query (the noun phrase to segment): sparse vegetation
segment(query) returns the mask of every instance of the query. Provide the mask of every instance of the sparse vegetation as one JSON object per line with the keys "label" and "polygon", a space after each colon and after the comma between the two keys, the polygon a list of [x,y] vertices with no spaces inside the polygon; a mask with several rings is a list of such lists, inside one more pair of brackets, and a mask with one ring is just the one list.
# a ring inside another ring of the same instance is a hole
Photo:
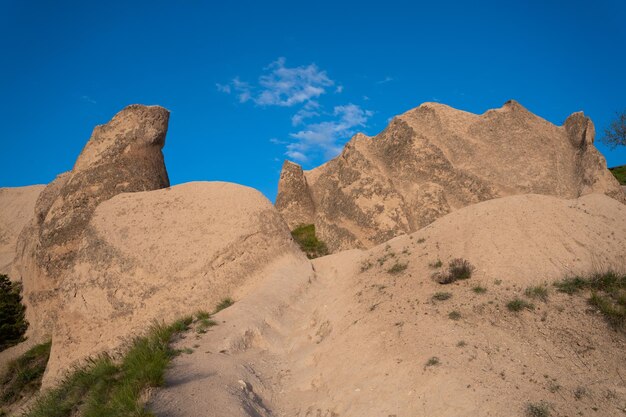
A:
{"label": "sparse vegetation", "polygon": [[533,310],[534,309],[534,305],[524,300],[519,298],[515,298],[506,304],[506,306],[508,310],[513,312],[517,312],[521,311],[525,309],[529,310]]}
{"label": "sparse vegetation", "polygon": [[418,238],[416,242],[420,244],[425,242],[426,239],[424,238]]}
{"label": "sparse vegetation", "polygon": [[441,260],[438,259],[438,260],[434,262],[429,264],[430,267],[434,269],[436,269],[441,268],[443,264]]}
{"label": "sparse vegetation", "polygon": [[621,274],[611,271],[586,277],[574,277],[565,279],[554,284],[559,291],[572,295],[581,291],[590,291],[591,295],[588,299],[589,304],[594,307],[603,314],[608,323],[614,327],[622,330],[626,328],[626,274]]}
{"label": "sparse vegetation", "polygon": [[452,296],[452,294],[448,292],[437,292],[431,297],[435,300],[440,301],[444,301],[450,299]]}
{"label": "sparse vegetation", "polygon": [[535,285],[537,286],[533,286],[526,288],[525,293],[526,296],[533,299],[538,299],[544,302],[546,302],[548,298],[548,289],[546,285]]}
{"label": "sparse vegetation", "polygon": [[526,403],[525,415],[528,417],[550,417],[551,413],[549,404],[543,401],[536,403]]}
{"label": "sparse vegetation", "polygon": [[25,308],[21,301],[21,284],[11,282],[8,275],[0,274],[0,351],[19,343],[24,340],[24,334],[28,326],[25,316]]}
{"label": "sparse vegetation", "polygon": [[200,311],[196,313],[195,329],[196,333],[202,334],[207,332],[207,329],[216,325],[217,325],[217,322],[211,318],[211,314],[205,311]]}
{"label": "sparse vegetation", "polygon": [[218,313],[218,312],[227,308],[233,305],[234,303],[234,299],[233,301],[230,297],[226,297],[218,303],[215,309],[214,314]]}
{"label": "sparse vegetation", "polygon": [[368,270],[372,267],[372,263],[368,260],[362,262],[360,268],[361,272],[364,272]]}
{"label": "sparse vegetation", "polygon": [[455,346],[460,347],[464,347],[468,344],[463,340],[460,340],[461,341],[457,342],[457,345]]}
{"label": "sparse vegetation", "polygon": [[407,269],[408,265],[408,263],[404,263],[396,262],[392,267],[387,270],[388,273],[393,274],[397,274],[402,272]]}
{"label": "sparse vegetation", "polygon": [[477,285],[472,288],[472,291],[477,294],[483,294],[487,292],[487,290],[486,288],[479,285]]}
{"label": "sparse vegetation", "polygon": [[456,321],[461,319],[461,313],[458,311],[454,310],[448,314],[449,319]]}
{"label": "sparse vegetation", "polygon": [[578,400],[582,399],[587,393],[587,392],[586,388],[582,386],[578,386],[574,391],[574,397]]}
{"label": "sparse vegetation", "polygon": [[119,362],[106,355],[101,355],[88,361],[84,366],[75,369],[57,388],[47,392],[40,396],[25,417],[67,417],[78,415],[86,417],[149,416],[141,402],[141,396],[147,388],[163,385],[165,369],[176,352],[169,345],[174,335],[187,329],[193,318],[188,317],[168,326],[160,324],[153,325],[147,335],[136,339],[126,354]]}
{"label": "sparse vegetation", "polygon": [[24,397],[29,397],[39,390],[44,372],[46,368],[50,353],[51,345],[51,341],[34,346],[22,355],[8,364],[7,368],[3,376],[0,380],[0,407],[10,406]]}
{"label": "sparse vegetation", "polygon": [[466,260],[459,258],[457,258],[450,261],[446,272],[439,272],[434,275],[434,279],[441,284],[449,284],[459,280],[464,280],[470,278],[475,268]]}
{"label": "sparse vegetation", "polygon": [[309,259],[320,257],[328,254],[328,249],[325,243],[317,238],[314,224],[310,224],[306,225],[301,225],[297,227],[291,232],[292,236]]}
{"label": "sparse vegetation", "polygon": [[434,356],[430,358],[429,358],[425,365],[427,367],[436,366],[440,364],[440,361],[438,357]]}

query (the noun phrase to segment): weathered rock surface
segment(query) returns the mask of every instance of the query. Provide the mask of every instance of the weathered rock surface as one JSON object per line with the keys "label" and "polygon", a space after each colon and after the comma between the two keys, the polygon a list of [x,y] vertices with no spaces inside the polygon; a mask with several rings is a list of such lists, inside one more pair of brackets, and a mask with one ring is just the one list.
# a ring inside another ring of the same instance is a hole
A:
{"label": "weathered rock surface", "polygon": [[170,113],[166,109],[156,106],[131,105],[116,114],[108,124],[97,126],[71,171],[61,174],[41,192],[34,207],[34,219],[24,227],[18,240],[16,261],[12,273],[15,279],[22,279],[24,286],[24,301],[27,306],[27,318],[30,322],[29,335],[37,339],[50,332],[56,318],[58,289],[68,280],[68,272],[72,270],[79,247],[94,211],[99,204],[120,193],[160,189],[170,185],[161,150],[164,145]]}
{"label": "weathered rock surface", "polygon": [[216,182],[212,183],[188,183],[157,191],[120,194],[99,205],[85,229],[76,254],[74,266],[56,290],[59,306],[53,332],[53,346],[44,384],[54,382],[72,363],[102,351],[115,351],[135,336],[143,333],[154,320],[169,322],[201,309],[211,311],[220,300],[227,296],[239,301],[258,281],[273,275],[279,265],[301,275],[311,274],[311,266],[292,240],[286,224],[270,202],[259,192],[250,188],[233,184]]}
{"label": "weathered rock surface", "polygon": [[34,185],[34,186],[7,188],[0,188],[0,274],[9,274],[11,270],[11,266],[15,257],[17,240],[22,229],[33,217],[35,203],[39,195],[45,187],[44,185]]}
{"label": "weathered rock surface", "polygon": [[303,223],[314,223],[319,234],[333,251],[351,248],[368,247],[384,242],[395,236],[415,231],[450,212],[477,202],[510,195],[536,193],[572,199],[593,192],[606,194],[624,203],[626,199],[617,182],[606,168],[605,160],[593,145],[594,133],[593,123],[581,113],[573,113],[560,128],[531,113],[512,100],[500,108],[476,115],[436,103],[426,103],[395,118],[384,131],[374,137],[358,134],[349,141],[340,156],[310,171],[302,172],[298,165],[287,161],[281,175],[276,206],[291,228]]}

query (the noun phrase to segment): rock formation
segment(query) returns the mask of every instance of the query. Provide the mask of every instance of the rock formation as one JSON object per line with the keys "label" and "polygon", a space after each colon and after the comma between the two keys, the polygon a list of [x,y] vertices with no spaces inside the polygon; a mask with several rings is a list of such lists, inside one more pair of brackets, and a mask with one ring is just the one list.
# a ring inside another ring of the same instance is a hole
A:
{"label": "rock formation", "polygon": [[303,172],[299,166],[291,162],[285,163],[279,184],[276,206],[291,228],[304,223],[314,223],[319,234],[332,251],[358,247],[371,247],[398,235],[412,232],[459,208],[485,200],[511,195],[536,193],[572,199],[593,192],[604,193],[622,202],[626,199],[617,182],[606,168],[605,160],[593,145],[594,133],[593,123],[581,113],[573,113],[560,128],[531,113],[514,101],[509,101],[502,108],[488,111],[481,115],[460,111],[438,103],[426,103],[393,119],[387,128],[374,138],[359,133],[351,139],[338,157],[310,171]]}
{"label": "rock formation", "polygon": [[154,320],[169,322],[199,310],[211,311],[222,298],[229,297],[239,300],[260,280],[274,275],[282,267],[301,277],[311,273],[310,264],[292,240],[288,228],[271,203],[258,191],[239,185],[215,182],[211,183],[188,183],[157,191],[120,194],[98,205],[86,228],[76,253],[74,266],[60,284],[56,293],[60,306],[53,331],[53,348],[45,379],[46,385],[54,382],[74,362],[103,351],[115,351],[135,336],[144,332]]}
{"label": "rock formation", "polygon": [[39,195],[46,186],[40,185],[33,186],[8,188],[0,188],[0,274],[9,274],[11,270],[11,266],[15,257],[17,240],[20,233],[23,228],[32,218],[36,201]]}
{"label": "rock formation", "polygon": [[11,274],[14,279],[22,279],[24,286],[24,300],[27,306],[27,318],[30,322],[29,335],[36,339],[50,332],[56,317],[57,292],[74,265],[75,257],[93,212],[99,204],[120,193],[160,189],[169,186],[169,182],[161,150],[164,145],[168,125],[169,113],[166,109],[156,106],[131,105],[120,111],[108,124],[97,126],[71,171],[61,174],[41,192],[35,205],[33,218],[23,229],[18,240],[16,263]]}

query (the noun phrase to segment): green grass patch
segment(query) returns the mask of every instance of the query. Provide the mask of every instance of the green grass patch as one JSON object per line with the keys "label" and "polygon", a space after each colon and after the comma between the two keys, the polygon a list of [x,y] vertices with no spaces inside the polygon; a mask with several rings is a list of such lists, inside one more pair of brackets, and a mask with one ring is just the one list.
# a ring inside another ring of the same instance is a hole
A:
{"label": "green grass patch", "polygon": [[475,285],[477,286],[472,287],[472,291],[477,294],[483,294],[487,292],[487,288],[483,287],[479,285]]}
{"label": "green grass patch", "polygon": [[526,288],[525,293],[526,296],[533,299],[537,299],[546,302],[548,298],[548,289],[546,285],[535,285],[537,286],[533,286]]}
{"label": "green grass patch", "polygon": [[58,387],[42,394],[31,409],[23,417],[68,417],[77,415],[88,417],[151,416],[142,403],[141,396],[146,389],[163,385],[166,368],[177,352],[169,346],[174,335],[187,330],[193,319],[189,316],[170,325],[156,324],[151,327],[146,336],[135,339],[126,354],[118,362],[104,354],[89,360],[83,366],[75,368],[61,383]]}
{"label": "green grass patch", "polygon": [[41,385],[42,378],[46,368],[50,353],[51,345],[51,341],[34,346],[22,355],[8,364],[5,375],[0,378],[0,407],[10,406],[23,398],[31,396],[38,391]]}
{"label": "green grass patch", "polygon": [[517,312],[521,311],[525,309],[529,310],[533,310],[534,309],[534,305],[524,300],[519,298],[515,298],[507,303],[506,306],[508,310],[513,312]]}
{"label": "green grass patch", "polygon": [[22,284],[11,282],[8,275],[0,274],[0,351],[4,350],[23,341],[28,324],[25,318],[25,306],[21,303],[22,299],[21,294]]}
{"label": "green grass patch", "polygon": [[229,297],[226,297],[218,303],[215,309],[214,314],[215,314],[233,305],[234,304],[234,300]]}
{"label": "green grass patch", "polygon": [[315,225],[311,224],[303,225],[297,227],[291,232],[292,236],[309,259],[317,258],[318,257],[328,255],[328,249],[325,243],[317,238],[316,234]]}
{"label": "green grass patch", "polygon": [[588,277],[574,277],[565,279],[554,284],[559,291],[572,295],[584,291],[590,291],[589,304],[601,312],[609,324],[618,329],[626,330],[626,274],[622,274],[611,271],[592,275]]}
{"label": "green grass patch", "polygon": [[201,334],[206,333],[208,328],[215,326],[218,324],[216,321],[211,318],[211,314],[205,311],[199,311],[196,313],[195,328],[195,332]]}
{"label": "green grass patch", "polygon": [[621,185],[626,185],[626,165],[621,165],[623,166],[612,167],[614,168],[609,168],[609,169]]}

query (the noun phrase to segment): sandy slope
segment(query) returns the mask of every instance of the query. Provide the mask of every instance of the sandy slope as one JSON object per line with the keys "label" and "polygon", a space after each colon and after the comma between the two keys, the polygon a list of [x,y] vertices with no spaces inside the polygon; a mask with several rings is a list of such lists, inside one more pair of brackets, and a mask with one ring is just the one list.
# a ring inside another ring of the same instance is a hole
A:
{"label": "sandy slope", "polygon": [[[608,197],[594,194],[573,201],[535,195],[508,197],[484,202],[453,212],[412,235],[400,237],[367,251],[349,250],[313,261],[315,276],[284,264],[279,273],[268,276],[260,289],[216,316],[220,324],[204,335],[188,334],[177,345],[194,348],[192,354],[179,355],[168,375],[166,388],[155,392],[149,406],[159,417],[224,416],[521,416],[526,402],[548,401],[557,416],[591,415],[623,416],[626,405],[626,338],[608,327],[601,316],[589,310],[583,298],[551,293],[548,302],[535,301],[536,309],[515,314],[503,307],[513,296],[521,296],[526,285],[553,281],[575,272],[586,272],[603,267],[624,267],[626,240],[626,206]],[[445,262],[454,257],[468,258],[477,268],[472,279],[444,287],[432,280],[430,263],[440,259]],[[453,297],[445,301],[431,300],[436,291],[449,291]],[[396,275],[387,271],[397,262],[408,266]],[[475,294],[471,288],[478,283],[488,289],[485,294]],[[454,322],[447,315],[455,309],[462,317]],[[439,365],[425,366],[431,357],[439,358]]]}

